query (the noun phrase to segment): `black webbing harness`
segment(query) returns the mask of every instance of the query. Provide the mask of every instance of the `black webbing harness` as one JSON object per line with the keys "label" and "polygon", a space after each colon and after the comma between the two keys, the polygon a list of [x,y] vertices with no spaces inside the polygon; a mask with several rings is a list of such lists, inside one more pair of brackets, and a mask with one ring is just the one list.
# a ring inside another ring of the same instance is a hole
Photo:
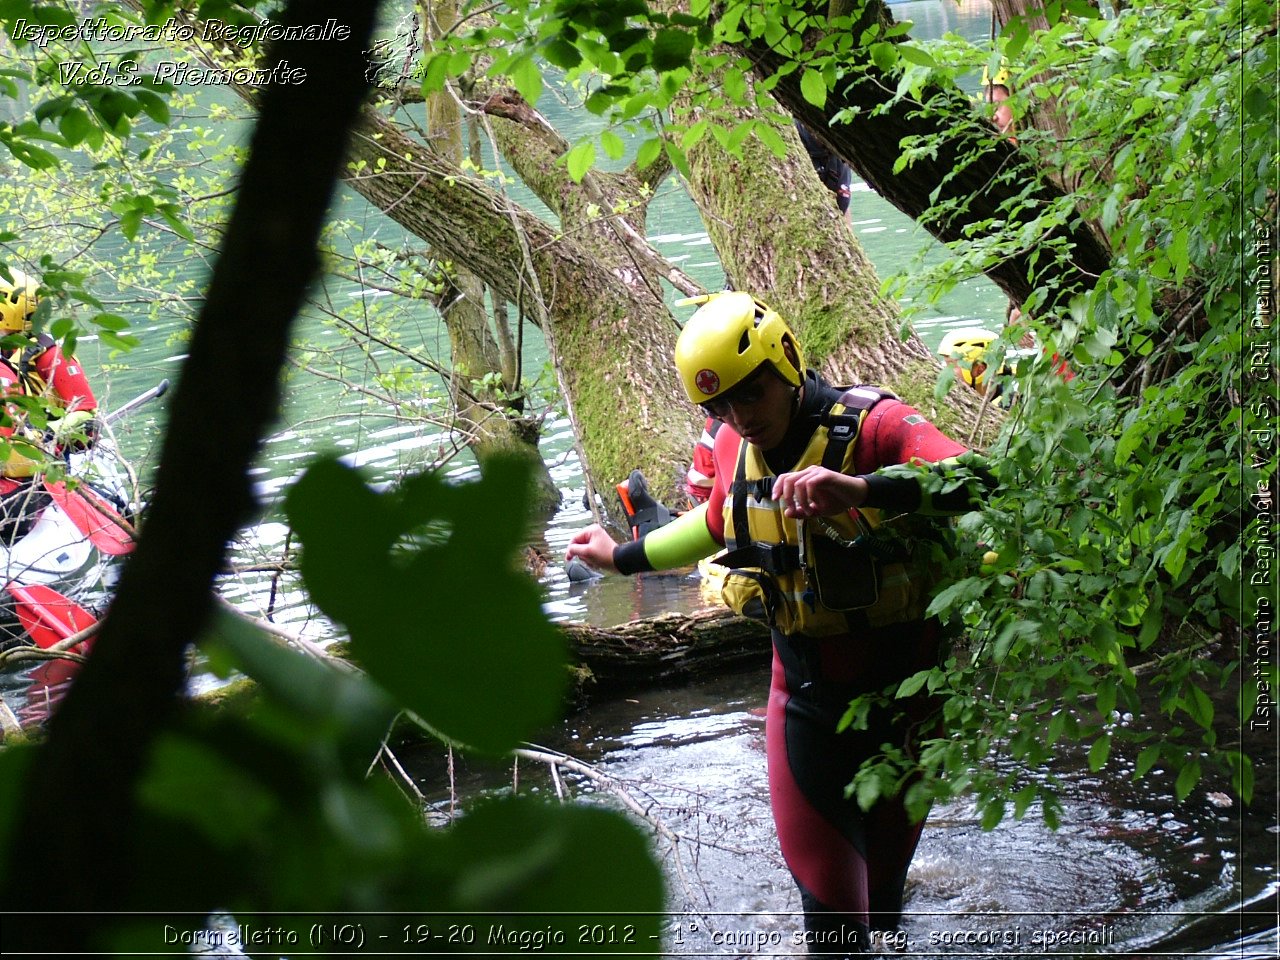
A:
{"label": "black webbing harness", "polygon": [[[734,568],[743,567],[756,568],[775,575],[791,572],[801,568],[802,560],[799,547],[787,544],[763,544],[752,540],[748,517],[748,496],[758,503],[765,499],[771,499],[775,477],[771,476],[750,480],[746,479],[747,442],[743,439],[740,443],[734,480],[730,487],[731,515],[735,548],[715,558],[718,565]],[[852,388],[828,388],[835,397],[822,416],[820,423],[828,429],[828,439],[820,466],[841,473],[847,451],[856,440],[865,415],[883,399],[897,399],[893,393],[872,387],[859,386]],[[838,414],[830,414],[830,407],[842,404],[846,409]]]}

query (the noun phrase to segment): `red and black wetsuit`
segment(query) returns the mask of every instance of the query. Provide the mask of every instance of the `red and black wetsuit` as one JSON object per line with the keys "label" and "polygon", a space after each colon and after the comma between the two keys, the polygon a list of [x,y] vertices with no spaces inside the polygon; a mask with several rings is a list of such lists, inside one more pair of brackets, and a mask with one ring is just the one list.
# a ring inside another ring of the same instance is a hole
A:
{"label": "red and black wetsuit", "polygon": [[[938,663],[943,648],[937,622],[917,620],[874,629],[862,628],[845,635],[811,638],[773,632],[774,654],[766,733],[771,804],[784,857],[800,889],[811,952],[837,955],[866,949],[868,929],[892,929],[899,921],[906,875],[923,827],[912,823],[900,799],[881,800],[866,814],[843,792],[864,760],[880,752],[882,743],[904,746],[935,730],[929,703],[923,696],[895,703],[904,717],[873,711],[868,730],[836,733],[837,723],[853,697],[883,689]],[[866,416],[853,449],[857,474],[868,475],[869,505],[905,511],[919,510],[922,496],[918,482],[874,475],[877,469],[914,460],[936,462],[962,454],[966,448],[946,437],[913,408],[892,398],[878,402]],[[840,392],[809,375],[804,399],[783,443],[764,455],[775,474],[789,471],[801,455],[822,415]],[[734,473],[741,438],[725,425],[714,438],[715,481],[706,523],[718,540],[724,541],[724,505]],[[934,509],[960,512],[971,506],[969,490],[960,490],[955,504],[931,502]]]}
{"label": "red and black wetsuit", "polygon": [[73,357],[67,356],[49,334],[41,334],[30,347],[25,348],[10,360],[11,369],[15,368],[21,376],[25,392],[33,395],[45,393],[55,400],[64,413],[83,411],[94,412],[97,408],[97,400],[82,367]]}

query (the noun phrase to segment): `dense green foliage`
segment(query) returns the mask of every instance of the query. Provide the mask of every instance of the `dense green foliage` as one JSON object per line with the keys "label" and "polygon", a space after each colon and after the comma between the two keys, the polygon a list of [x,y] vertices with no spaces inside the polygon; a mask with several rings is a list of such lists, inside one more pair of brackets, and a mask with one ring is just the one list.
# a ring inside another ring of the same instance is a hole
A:
{"label": "dense green foliage", "polygon": [[[1111,266],[1056,314],[1039,309],[1058,293],[1041,287],[1021,306],[1027,318],[988,353],[993,369],[1029,327],[1044,351],[1019,363],[1017,404],[991,454],[1003,486],[986,509],[961,521],[966,551],[933,606],[969,639],[943,667],[906,681],[898,696],[926,687],[941,696],[950,734],[915,757],[891,757],[863,771],[855,786],[863,803],[913,780],[908,798],[919,813],[935,798],[973,790],[988,826],[1041,798],[1046,818],[1055,819],[1052,757],[1071,742],[1087,748],[1091,768],[1103,769],[1114,746],[1133,744],[1138,777],[1157,766],[1176,772],[1180,799],[1211,769],[1224,771],[1245,800],[1252,794],[1252,765],[1237,736],[1222,740],[1275,691],[1275,661],[1242,673],[1241,626],[1270,627],[1273,453],[1271,433],[1275,407],[1275,360],[1270,351],[1269,281],[1275,266],[1277,50],[1272,8],[1261,1],[1140,4],[1104,20],[1088,3],[1047,5],[1047,30],[1015,19],[988,50],[951,37],[932,45],[904,40],[910,25],[891,25],[857,2],[830,20],[826,4],[691,3],[683,14],[640,1],[608,6],[565,1],[514,5],[427,62],[423,84],[431,89],[470,66],[471,43],[502,47],[489,72],[508,75],[529,100],[540,93],[539,57],[562,69],[582,88],[585,106],[611,122],[599,143],[610,156],[620,152],[616,129],[649,137],[638,151],[642,162],[665,150],[682,169],[681,149],[710,134],[731,151],[749,131],[769,142],[778,111],[736,129],[664,124],[664,111],[699,61],[727,70],[722,87],[697,92],[695,102],[708,106],[753,96],[764,103],[781,73],[749,83],[748,42],[762,40],[788,57],[783,71],[800,71],[804,99],[821,107],[830,92],[861,81],[897,84],[889,110],[954,116],[956,84],[973,88],[982,69],[1011,73],[1020,150],[1065,185],[1060,202],[1040,205],[1016,181],[1001,216],[971,223],[964,239],[888,283],[924,302],[1015,252],[1032,251],[1036,260],[1071,259],[1072,249],[1046,240],[1060,224],[1089,222],[1114,251]],[[940,148],[938,142],[920,136],[901,143],[900,172]],[[579,177],[596,157],[594,143],[582,142],[566,158]],[[1142,718],[1157,709],[1173,726],[1158,737]],[[923,218],[954,219],[965,204],[952,202]],[[978,143],[954,172],[991,156]],[[1062,137],[1031,124],[1043,115],[1062,125]],[[1263,553],[1240,541],[1245,522],[1250,528]],[[1015,175],[1002,167],[987,174],[996,183]]]}
{"label": "dense green foliage", "polygon": [[[620,133],[642,132],[641,161],[665,154],[683,170],[683,150],[708,135],[732,151],[751,133],[782,148],[770,124],[790,122],[766,99],[767,118],[727,130],[698,122],[676,131],[662,117],[699,57],[726,71],[723,87],[694,92],[704,105],[767,95],[772,79],[749,85],[750,62],[734,45],[759,37],[792,55],[807,101],[817,104],[873,67],[896,80],[895,110],[954,111],[955,86],[1002,62],[1014,77],[1019,149],[1066,179],[1068,194],[1010,235],[1001,221],[979,222],[943,262],[892,282],[924,300],[1019,249],[1052,259],[1072,252],[1041,242],[1058,223],[1086,218],[1110,241],[1112,266],[1058,316],[1039,311],[1047,290],[1022,305],[1044,349],[1022,363],[1005,432],[988,453],[1003,486],[984,509],[961,520],[962,556],[932,607],[964,633],[946,664],[911,678],[887,696],[937,693],[951,732],[915,757],[883,756],[854,782],[860,802],[899,788],[918,811],[937,798],[973,791],[988,826],[1036,805],[1054,822],[1053,756],[1074,745],[1101,771],[1121,749],[1138,751],[1135,773],[1172,769],[1182,798],[1211,770],[1226,771],[1241,798],[1252,794],[1251,761],[1233,732],[1275,688],[1274,659],[1257,675],[1233,643],[1241,627],[1256,627],[1275,594],[1274,575],[1257,545],[1273,544],[1275,375],[1269,325],[1250,286],[1275,272],[1277,43],[1271,6],[1258,0],[1158,2],[1102,20],[1082,5],[1054,6],[1047,32],[1010,24],[996,53],[950,39],[930,46],[904,41],[906,27],[862,26],[856,14],[828,21],[824,5],[692,2],[687,13],[658,12],[640,0],[610,3],[508,3],[499,17],[424,62],[423,87],[433,90],[497,50],[490,69],[536,100],[544,60],[581,87],[586,107],[610,121],[598,144],[612,158],[626,151]],[[553,649],[513,650],[513,641],[550,639],[525,583],[504,592],[503,618],[474,616],[465,569],[505,569],[513,542],[508,485],[490,479],[463,493],[426,481],[396,494],[373,495],[337,466],[324,464],[300,485],[290,509],[306,546],[306,581],[317,601],[356,636],[373,679],[335,676],[226,621],[208,649],[262,683],[265,697],[252,715],[193,721],[167,738],[142,789],[152,837],[192,839],[210,869],[197,893],[232,910],[296,906],[473,910],[564,904],[658,909],[658,883],[635,834],[591,811],[552,811],[502,803],[446,837],[433,837],[363,769],[396,707],[406,704],[442,736],[500,752],[547,716],[559,692]],[[129,170],[167,136],[169,89],[112,92],[91,84],[55,91],[51,73],[10,77],[49,94],[26,121],[0,124],[0,142],[37,176],[76,149],[96,164],[127,157]],[[150,172],[123,182],[90,165],[114,217],[104,227],[134,239],[155,228],[203,239],[172,206],[195,185]],[[501,724],[511,680],[489,687],[499,652],[531,679],[516,723]],[[637,876],[637,888],[609,887],[576,852],[607,844],[631,865],[610,862],[611,874]],[[16,0],[0,0],[0,19],[66,16]],[[579,179],[596,159],[595,143],[582,142],[564,160]],[[1041,107],[1064,121],[1061,139],[1028,123]],[[936,146],[919,139],[903,144],[902,169]],[[449,627],[419,639],[404,625],[438,619]],[[1145,718],[1156,710],[1172,720],[1158,737]],[[336,529],[327,503],[352,504]],[[23,239],[7,233],[0,243],[26,257]],[[17,772],[24,757],[10,749],[2,763]],[[422,889],[455,891],[427,903]],[[45,262],[45,283],[63,275]]]}
{"label": "dense green foliage", "polygon": [[[13,30],[26,19],[17,37],[3,41],[11,54],[0,78],[12,120],[0,119],[0,166],[8,175],[0,181],[0,262],[40,277],[46,289],[38,323],[73,349],[77,337],[92,332],[111,353],[110,363],[127,363],[140,329],[161,328],[170,339],[184,342],[218,251],[243,163],[253,111],[223,85],[175,85],[154,77],[163,64],[199,65],[168,28],[137,42],[87,39],[82,31],[60,32],[78,19],[66,4],[0,3],[0,14]],[[347,204],[335,211],[323,238],[326,270],[310,300],[291,373],[338,396],[348,383],[371,417],[450,428],[447,359],[435,349],[434,324],[422,324],[423,304],[433,304],[443,289],[442,268],[425,250],[375,235]],[[119,5],[103,3],[79,13],[109,38],[110,31],[141,30],[146,23]],[[261,22],[252,5],[202,4],[203,15],[248,28]],[[166,5],[154,5],[149,24],[171,23]],[[321,325],[332,335],[314,336]]]}
{"label": "dense green foliage", "polygon": [[[1042,231],[1059,219],[1085,216],[1110,238],[1114,263],[1064,316],[1037,316],[1035,298],[1023,305],[1045,349],[1018,376],[1019,401],[991,453],[1003,488],[986,509],[960,523],[969,551],[956,579],[932,605],[962,626],[972,646],[941,669],[907,680],[899,694],[926,687],[946,697],[944,711],[955,736],[925,746],[922,778],[907,791],[922,811],[928,798],[972,786],[990,826],[1011,806],[1019,816],[1038,795],[1053,819],[1052,786],[1031,774],[1051,768],[1054,754],[1072,741],[1088,746],[1089,767],[1103,770],[1113,749],[1136,754],[1135,777],[1158,767],[1174,772],[1180,800],[1211,770],[1225,772],[1246,803],[1252,795],[1252,765],[1240,735],[1276,682],[1274,659],[1254,667],[1249,638],[1271,629],[1274,468],[1273,430],[1276,394],[1268,282],[1275,265],[1277,130],[1273,101],[1278,54],[1269,4],[1146,4],[1111,19],[1065,17],[1039,33],[1012,22],[1000,39],[1015,94],[1019,145],[1074,186],[1058,208],[1035,210]],[[1002,233],[1001,223],[983,223],[930,279],[936,289],[1037,238],[1036,232]],[[975,50],[946,41],[930,52],[944,74],[974,62]],[[1062,139],[1027,125],[1037,106],[1058,112],[1068,133]],[[897,781],[886,764],[859,779],[868,796]],[[922,68],[899,92],[908,99],[926,89],[934,71]],[[989,548],[999,558],[977,570],[979,554]],[[1059,358],[1067,360],[1075,378],[1062,376]],[[1157,711],[1169,721],[1146,722]]]}
{"label": "dense green foliage", "polygon": [[[618,813],[585,806],[554,805],[514,796],[478,804],[448,830],[432,830],[385,776],[371,774],[392,723],[402,711],[458,747],[501,756],[559,713],[567,676],[563,643],[540,609],[537,590],[513,557],[529,526],[528,477],[520,466],[495,458],[480,482],[455,488],[428,474],[377,495],[354,473],[329,461],[317,465],[292,489],[287,517],[304,542],[304,577],[318,606],[349,630],[366,670],[347,673],[282,647],[262,631],[227,613],[198,641],[217,670],[256,680],[260,696],[213,711],[192,705],[173,723],[146,720],[149,760],[132,790],[134,815],[120,846],[127,853],[104,901],[168,914],[48,927],[38,917],[7,921],[6,940],[128,953],[153,952],[160,943],[221,943],[282,953],[367,942],[392,951],[526,949],[536,942],[570,952],[646,949],[657,940],[663,885],[643,834]],[[110,81],[78,87],[39,82],[42,64],[88,61],[99,54],[74,29],[61,44],[13,69],[10,96],[33,96],[36,119],[2,126],[13,159],[51,199],[59,195],[51,173],[90,159],[92,166],[58,216],[87,201],[77,190],[97,184],[110,197],[136,166],[152,179],[88,230],[138,241],[148,230],[170,230],[191,243],[197,236],[168,204],[195,186],[171,165],[142,163],[179,139],[157,104],[177,105],[173,90],[152,90],[106,109]],[[30,759],[46,747],[11,744],[0,755],[0,794],[4,799],[0,846],[10,853],[22,815],[22,779]],[[76,276],[67,278],[68,297],[57,297],[55,254],[36,260],[37,237],[6,235],[3,258],[43,268],[48,296],[73,333]],[[11,907],[67,903],[66,891],[23,888],[23,864],[3,857],[0,874]],[[56,27],[67,23],[67,9],[8,2],[0,10],[11,37],[19,20]],[[269,939],[239,940],[204,925],[209,911],[223,910]],[[482,583],[501,593],[501,603],[472,595]],[[141,131],[130,121],[139,110],[155,125]],[[155,266],[136,245],[134,267]],[[124,178],[106,169],[108,160],[123,160]],[[112,24],[131,23],[120,11],[105,10]],[[218,135],[192,138],[197,153]],[[107,741],[99,747],[108,756],[124,745]],[[152,14],[163,23],[171,11],[160,4]],[[69,260],[83,252],[49,245]],[[263,911],[314,911],[281,918]],[[206,4],[208,15],[223,13],[227,5]]]}

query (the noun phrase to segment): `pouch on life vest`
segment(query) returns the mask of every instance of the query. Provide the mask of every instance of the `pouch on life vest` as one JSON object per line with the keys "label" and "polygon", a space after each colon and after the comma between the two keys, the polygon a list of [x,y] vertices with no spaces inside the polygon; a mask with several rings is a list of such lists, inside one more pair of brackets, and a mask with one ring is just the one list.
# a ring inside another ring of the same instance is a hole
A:
{"label": "pouch on life vest", "polygon": [[[735,479],[724,507],[728,550],[714,561],[730,568],[723,581],[722,595],[727,605],[741,615],[762,620],[781,633],[826,636],[846,633],[860,625],[877,626],[906,621],[921,616],[926,602],[920,578],[911,576],[912,555],[908,543],[889,541],[878,510],[866,509],[800,523],[782,513],[784,505],[771,498],[773,479],[759,450],[741,442]],[[863,420],[873,404],[893,395],[864,387],[846,391],[824,418],[794,470],[816,463],[844,473],[851,469],[854,443]]]}
{"label": "pouch on life vest", "polygon": [[40,471],[42,464],[35,460],[22,454],[16,447],[10,445],[8,455],[0,463],[0,476],[27,478],[32,476]]}

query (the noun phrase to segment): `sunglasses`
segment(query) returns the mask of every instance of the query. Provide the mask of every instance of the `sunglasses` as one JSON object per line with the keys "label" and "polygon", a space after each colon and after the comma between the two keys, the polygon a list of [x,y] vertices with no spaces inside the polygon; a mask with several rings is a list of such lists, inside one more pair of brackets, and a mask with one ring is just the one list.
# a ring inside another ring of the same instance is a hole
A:
{"label": "sunglasses", "polygon": [[720,396],[716,398],[700,404],[701,409],[710,416],[723,420],[728,416],[731,408],[740,408],[754,405],[762,399],[767,391],[767,370],[762,368]]}

